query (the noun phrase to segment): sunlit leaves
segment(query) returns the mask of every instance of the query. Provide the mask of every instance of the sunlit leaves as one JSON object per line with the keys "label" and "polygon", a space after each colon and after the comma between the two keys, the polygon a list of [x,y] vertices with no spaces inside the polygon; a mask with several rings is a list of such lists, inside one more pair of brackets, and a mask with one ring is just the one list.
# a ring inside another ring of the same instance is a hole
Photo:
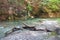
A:
{"label": "sunlit leaves", "polygon": [[60,0],[43,0],[42,4],[43,6],[47,6],[53,11],[59,10],[60,8],[58,7],[60,4]]}
{"label": "sunlit leaves", "polygon": [[56,5],[52,5],[48,7],[50,8],[54,11],[59,9],[60,8]]}

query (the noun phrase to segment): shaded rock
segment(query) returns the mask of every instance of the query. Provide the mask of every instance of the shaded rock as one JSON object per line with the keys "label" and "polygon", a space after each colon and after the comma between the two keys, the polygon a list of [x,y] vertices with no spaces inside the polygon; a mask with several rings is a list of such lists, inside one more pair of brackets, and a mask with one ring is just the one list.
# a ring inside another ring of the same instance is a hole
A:
{"label": "shaded rock", "polygon": [[60,28],[56,28],[55,31],[57,35],[60,35]]}
{"label": "shaded rock", "polygon": [[13,28],[12,31],[12,32],[20,30],[21,30],[23,29],[19,26],[17,26]]}
{"label": "shaded rock", "polygon": [[23,27],[23,28],[28,30],[35,31],[37,29],[34,27]]}

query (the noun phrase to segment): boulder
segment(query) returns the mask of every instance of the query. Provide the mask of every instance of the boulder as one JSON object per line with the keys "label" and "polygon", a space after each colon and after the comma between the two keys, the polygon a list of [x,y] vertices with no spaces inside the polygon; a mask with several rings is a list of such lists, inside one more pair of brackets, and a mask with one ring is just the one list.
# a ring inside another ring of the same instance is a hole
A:
{"label": "boulder", "polygon": [[37,22],[39,23],[36,22],[35,24],[37,25],[35,25],[36,27],[34,28],[39,29],[47,29],[53,31],[55,31],[56,28],[59,28],[58,22],[56,21],[50,20],[46,20],[41,23]]}
{"label": "boulder", "polygon": [[49,39],[48,35],[49,33],[38,31],[23,31],[19,33],[14,32],[17,34],[8,35],[8,36],[1,39],[2,40],[47,40],[48,37]]}

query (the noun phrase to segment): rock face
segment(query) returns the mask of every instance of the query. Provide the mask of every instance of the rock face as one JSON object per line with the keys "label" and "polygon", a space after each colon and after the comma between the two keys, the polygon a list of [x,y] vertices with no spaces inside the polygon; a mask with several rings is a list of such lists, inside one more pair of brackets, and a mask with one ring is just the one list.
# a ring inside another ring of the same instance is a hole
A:
{"label": "rock face", "polygon": [[41,23],[36,23],[36,29],[48,29],[52,31],[55,31],[56,28],[60,28],[57,21],[46,20]]}
{"label": "rock face", "polygon": [[46,40],[50,37],[48,37],[49,33],[44,32],[40,31],[22,31],[24,32],[16,33],[16,31],[14,35],[14,33],[9,35],[7,37],[0,39],[3,40]]}
{"label": "rock face", "polygon": [[42,31],[53,32],[53,31],[57,33],[59,36],[60,32],[60,27],[57,21],[55,20],[56,21],[52,20],[48,20],[44,19],[43,21],[34,23],[35,24],[34,28],[32,25],[31,27],[29,26],[23,27],[26,29],[36,31]]}
{"label": "rock face", "polygon": [[57,35],[60,35],[60,28],[56,28],[55,31]]}
{"label": "rock face", "polygon": [[[23,27],[21,25],[16,27],[18,28],[16,29],[15,27],[14,30],[19,30],[17,31],[15,31],[3,38],[0,40],[56,40],[54,39],[59,40],[60,40],[60,37],[56,37],[56,39],[54,35],[54,37],[48,35],[52,34],[50,33],[52,32],[40,31],[32,31],[32,29],[30,29],[31,27],[28,28],[31,30],[24,30],[26,29],[20,30],[20,26]],[[58,24],[57,21],[45,20],[42,22],[37,22],[32,24],[36,25],[32,28],[36,28],[37,30],[42,29],[46,30],[47,29],[52,31],[56,31],[57,34],[60,35],[60,29]],[[9,27],[9,29],[10,29],[10,28]]]}
{"label": "rock face", "polygon": [[40,31],[24,31],[22,32],[16,32],[11,34],[6,37],[1,39],[2,40],[56,40],[54,39],[59,40],[60,40],[60,37],[56,36],[49,36],[51,33]]}

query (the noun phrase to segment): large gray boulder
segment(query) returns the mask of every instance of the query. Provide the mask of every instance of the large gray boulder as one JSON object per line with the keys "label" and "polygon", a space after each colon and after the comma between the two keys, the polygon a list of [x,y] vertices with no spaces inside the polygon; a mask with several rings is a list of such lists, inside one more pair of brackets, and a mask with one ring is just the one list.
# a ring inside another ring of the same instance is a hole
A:
{"label": "large gray boulder", "polygon": [[42,22],[38,22],[38,24],[36,21],[35,25],[36,27],[34,28],[39,29],[47,29],[53,31],[55,31],[56,28],[60,28],[60,27],[57,21],[50,20],[46,20]]}
{"label": "large gray boulder", "polygon": [[21,31],[23,32],[18,32],[17,34],[16,31],[14,35],[14,33],[9,35],[7,37],[0,39],[3,40],[46,40],[50,37],[47,37],[51,34],[46,32],[40,31]]}

